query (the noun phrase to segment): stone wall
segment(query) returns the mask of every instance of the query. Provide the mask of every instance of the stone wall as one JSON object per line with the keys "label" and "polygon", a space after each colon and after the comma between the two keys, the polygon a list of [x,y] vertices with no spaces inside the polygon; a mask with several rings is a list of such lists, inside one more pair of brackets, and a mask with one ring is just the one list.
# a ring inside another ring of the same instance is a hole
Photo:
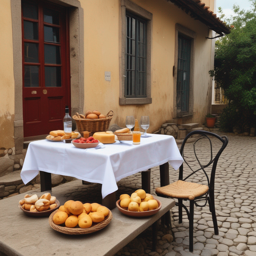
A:
{"label": "stone wall", "polygon": [[22,168],[25,156],[25,151],[22,152],[22,154],[19,154],[15,155],[15,148],[7,148],[1,147],[0,150],[0,179],[1,181],[1,177],[10,173],[16,170],[21,170],[21,168]]}

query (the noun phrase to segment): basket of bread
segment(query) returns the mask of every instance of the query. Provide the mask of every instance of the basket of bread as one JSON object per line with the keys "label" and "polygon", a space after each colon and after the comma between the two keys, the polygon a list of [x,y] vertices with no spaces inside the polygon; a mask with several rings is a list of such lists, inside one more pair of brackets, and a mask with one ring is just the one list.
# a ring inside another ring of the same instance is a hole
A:
{"label": "basket of bread", "polygon": [[76,139],[82,136],[81,135],[79,132],[76,132],[66,133],[62,130],[54,130],[53,132],[52,130],[46,138],[47,140],[56,142],[65,140],[69,140],[71,141],[72,139]]}
{"label": "basket of bread", "polygon": [[82,114],[76,113],[76,114],[72,116],[76,123],[77,130],[82,134],[83,131],[88,131],[91,133],[102,131],[107,131],[110,123],[113,116],[113,111],[111,110],[105,115],[104,115],[100,112],[96,110],[92,111],[88,110],[84,115]]}
{"label": "basket of bread", "polygon": [[50,193],[45,193],[39,197],[35,194],[31,195],[30,194],[26,194],[23,199],[19,201],[19,206],[20,208],[26,215],[36,217],[43,217],[48,216],[59,207],[60,204],[56,197],[51,195]]}
{"label": "basket of bread", "polygon": [[108,208],[97,203],[83,203],[79,201],[68,200],[64,204],[59,207],[59,209],[52,213],[49,217],[49,223],[52,228],[57,231],[65,234],[72,235],[82,235],[96,232],[106,227],[110,222],[112,218],[112,212]]}
{"label": "basket of bread", "polygon": [[117,130],[113,133],[117,136],[118,140],[132,140],[132,133],[129,128],[122,128],[124,129]]}
{"label": "basket of bread", "polygon": [[134,217],[144,217],[151,216],[157,213],[161,208],[161,202],[153,197],[152,195],[147,193],[142,189],[138,189],[133,193],[131,195],[125,194],[120,195],[120,199],[116,202],[116,205],[120,212],[121,212],[126,215]]}

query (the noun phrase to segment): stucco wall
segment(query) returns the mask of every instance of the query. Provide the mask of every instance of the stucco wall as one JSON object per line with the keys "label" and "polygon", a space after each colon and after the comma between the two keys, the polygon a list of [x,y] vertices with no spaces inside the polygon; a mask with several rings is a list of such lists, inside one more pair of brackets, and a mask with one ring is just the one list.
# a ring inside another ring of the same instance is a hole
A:
{"label": "stucco wall", "polygon": [[[212,67],[211,50],[211,40],[208,40],[204,37],[209,36],[209,31],[207,27],[199,21],[195,20],[173,4],[164,0],[134,0],[134,2],[153,14],[152,49],[151,53],[152,55],[151,63],[152,67],[151,88],[152,104],[139,106],[132,105],[124,106],[120,106],[118,102],[119,83],[120,47],[121,37],[119,28],[120,22],[120,4],[119,0],[108,1],[98,0],[93,1],[81,0],[81,5],[84,10],[84,74],[85,88],[84,93],[85,99],[84,106],[84,110],[92,110],[96,109],[104,113],[111,109],[115,112],[112,122],[124,126],[126,115],[133,115],[138,119],[143,115],[149,115],[151,118],[151,125],[149,131],[157,130],[164,121],[174,118],[173,113],[173,88],[174,84],[172,70],[175,60],[175,24],[178,23],[196,32],[195,46],[194,73],[194,116],[186,121],[190,121],[202,123],[206,114],[210,109],[211,82],[208,72]],[[111,82],[105,81],[104,76],[105,71],[111,71]]]}
{"label": "stucco wall", "polygon": [[0,44],[1,53],[0,62],[0,147],[9,148],[14,147],[14,129],[13,125],[14,117],[14,89],[13,66],[13,58],[12,35],[11,8],[9,0],[1,0],[0,17],[0,39],[1,37]]}

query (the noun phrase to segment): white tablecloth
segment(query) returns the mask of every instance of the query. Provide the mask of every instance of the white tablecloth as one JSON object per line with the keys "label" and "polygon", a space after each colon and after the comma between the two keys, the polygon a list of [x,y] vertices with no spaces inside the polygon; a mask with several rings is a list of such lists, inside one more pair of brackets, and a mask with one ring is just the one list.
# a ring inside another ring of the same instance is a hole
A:
{"label": "white tablecloth", "polygon": [[172,136],[164,135],[155,135],[151,134],[152,137],[142,138],[140,145],[133,145],[131,141],[125,141],[125,143],[117,142],[113,144],[105,144],[105,148],[97,149],[93,148],[89,149],[82,149],[76,148],[71,144],[60,142],[52,142],[45,140],[36,141],[30,143],[27,151],[21,174],[22,181],[26,184],[38,175],[39,171],[42,171],[55,174],[75,177],[75,178],[95,183],[102,184],[102,198],[118,190],[117,183],[121,179],[141,171],[145,171],[153,167],[169,162],[176,171],[182,163],[183,159],[180,154],[175,140]]}

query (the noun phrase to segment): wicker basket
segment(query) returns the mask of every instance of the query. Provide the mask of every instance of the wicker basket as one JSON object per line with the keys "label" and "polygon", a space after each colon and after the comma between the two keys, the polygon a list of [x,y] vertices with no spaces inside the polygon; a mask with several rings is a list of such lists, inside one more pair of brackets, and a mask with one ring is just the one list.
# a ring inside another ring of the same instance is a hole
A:
{"label": "wicker basket", "polygon": [[82,118],[79,114],[73,115],[73,118],[76,122],[76,126],[79,132],[82,134],[83,131],[88,131],[92,133],[97,132],[103,131],[107,131],[109,127],[109,125],[113,116],[113,111],[111,110],[107,113],[106,118],[96,119],[90,119]]}
{"label": "wicker basket", "polygon": [[109,211],[109,215],[103,221],[99,223],[95,223],[89,228],[81,228],[77,227],[73,228],[63,227],[65,226],[56,225],[53,221],[53,216],[57,211],[56,209],[49,217],[49,223],[51,227],[52,228],[57,231],[68,235],[83,235],[93,233],[98,231],[106,227],[111,221],[113,216],[111,211]]}

